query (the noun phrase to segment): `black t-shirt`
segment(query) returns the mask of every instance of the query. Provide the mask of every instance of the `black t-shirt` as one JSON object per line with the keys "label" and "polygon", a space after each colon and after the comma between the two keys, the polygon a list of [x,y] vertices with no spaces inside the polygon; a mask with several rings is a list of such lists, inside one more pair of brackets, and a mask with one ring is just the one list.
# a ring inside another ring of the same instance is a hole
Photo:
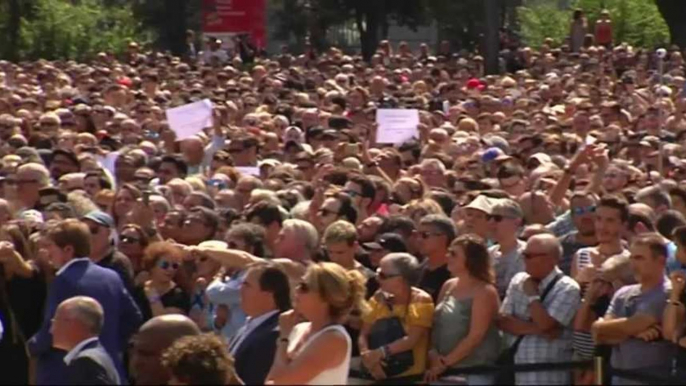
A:
{"label": "black t-shirt", "polygon": [[[163,307],[166,308],[173,307],[182,310],[185,315],[188,315],[191,307],[189,295],[184,290],[178,286],[176,286],[164,294],[160,296],[160,301]],[[152,318],[152,313],[151,306],[142,287],[138,286],[134,291],[134,299],[139,306],[144,320],[148,320]]]}
{"label": "black t-shirt", "polygon": [[451,274],[448,270],[446,264],[436,269],[432,270],[428,270],[428,259],[424,264],[422,275],[419,284],[419,288],[425,291],[431,295],[434,302],[435,303],[443,285],[447,280],[451,278]]}

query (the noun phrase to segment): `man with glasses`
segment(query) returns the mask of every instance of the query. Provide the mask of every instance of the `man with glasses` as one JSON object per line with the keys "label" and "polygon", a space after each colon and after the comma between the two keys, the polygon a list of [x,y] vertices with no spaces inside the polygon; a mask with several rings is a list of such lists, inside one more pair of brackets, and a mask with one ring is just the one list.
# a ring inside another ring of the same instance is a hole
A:
{"label": "man with glasses", "polygon": [[114,361],[121,379],[125,379],[126,373],[121,359],[129,337],[136,331],[142,320],[140,311],[117,274],[111,270],[97,266],[90,259],[90,232],[87,225],[76,219],[70,219],[56,223],[47,229],[45,243],[51,262],[58,270],[49,291],[44,319],[41,329],[28,341],[28,348],[31,356],[37,359],[36,368],[36,384],[59,384],[67,381],[66,366],[64,359],[65,352],[52,348],[51,327],[56,308],[65,299],[79,295],[92,297],[102,305],[107,321],[100,335],[101,342]]}
{"label": "man with glasses", "polygon": [[186,162],[180,157],[176,155],[167,155],[162,158],[157,175],[159,179],[159,185],[165,185],[170,181],[175,178],[179,178],[183,179],[186,177],[188,170],[188,166]]}
{"label": "man with glasses", "polygon": [[65,174],[79,172],[80,168],[80,164],[77,157],[73,151],[62,149],[55,149],[53,152],[52,159],[49,166],[51,177],[55,180],[59,180],[60,177]]}
{"label": "man with glasses", "polygon": [[126,287],[129,291],[133,291],[133,278],[134,274],[133,267],[128,257],[115,248],[113,238],[115,225],[114,221],[110,215],[99,210],[95,210],[88,213],[82,218],[82,222],[88,226],[91,234],[91,248],[90,260],[102,267],[111,269],[117,273]]}
{"label": "man with glasses", "polygon": [[181,233],[183,242],[187,245],[196,245],[203,241],[212,239],[215,235],[219,226],[220,220],[218,214],[213,210],[200,206],[196,206],[189,210],[182,227]]}
{"label": "man with glasses", "polygon": [[344,193],[337,193],[325,199],[321,206],[317,209],[314,223],[317,227],[319,231],[323,232],[331,224],[339,220],[344,220],[349,222],[355,224],[357,219],[357,212],[353,205],[353,201],[349,196]]}
{"label": "man with glasses", "polygon": [[451,277],[451,273],[447,270],[447,258],[448,249],[451,243],[456,236],[457,231],[452,221],[448,216],[434,214],[423,217],[420,221],[419,226],[417,231],[420,237],[419,245],[421,254],[426,258],[422,264],[422,272],[418,287],[427,292],[436,301],[442,287],[445,282]]}
{"label": "man with glasses", "polygon": [[351,197],[354,206],[357,211],[357,224],[366,219],[370,215],[369,210],[370,206],[373,202],[376,195],[376,190],[372,181],[366,176],[362,174],[352,174],[344,186],[344,193]]}
{"label": "man with glasses", "polygon": [[[521,337],[514,358],[515,365],[524,364],[560,362],[567,362],[572,359],[571,332],[571,325],[580,301],[580,287],[574,280],[564,275],[557,265],[562,252],[560,243],[555,236],[548,234],[537,234],[529,239],[523,253],[526,271],[515,275],[510,284],[500,310],[500,316],[497,322],[499,329],[510,335],[508,341],[511,346],[517,337]],[[544,371],[540,372],[520,372],[515,374],[516,384],[527,385],[568,385],[571,381],[568,371]]]}
{"label": "man with glasses", "polygon": [[570,275],[572,263],[572,260],[577,251],[583,248],[594,246],[598,243],[596,232],[596,214],[598,198],[594,193],[580,192],[574,194],[570,200],[570,212],[572,221],[575,229],[560,238],[561,243],[563,247],[563,256],[559,264],[560,269],[566,274]]}
{"label": "man with glasses", "polygon": [[255,137],[249,136],[243,136],[245,137],[236,138],[231,140],[228,146],[227,152],[231,155],[234,165],[240,167],[252,167],[257,166],[257,160],[259,151],[259,142]]}
{"label": "man with glasses", "polygon": [[525,266],[522,253],[527,243],[518,239],[520,233],[523,226],[523,213],[520,206],[516,201],[509,199],[497,199],[495,202],[488,217],[492,232],[493,240],[498,244],[493,246],[489,249],[489,253],[492,259],[496,278],[496,286],[501,299],[504,298],[509,284],[512,278],[517,274],[525,270]]}

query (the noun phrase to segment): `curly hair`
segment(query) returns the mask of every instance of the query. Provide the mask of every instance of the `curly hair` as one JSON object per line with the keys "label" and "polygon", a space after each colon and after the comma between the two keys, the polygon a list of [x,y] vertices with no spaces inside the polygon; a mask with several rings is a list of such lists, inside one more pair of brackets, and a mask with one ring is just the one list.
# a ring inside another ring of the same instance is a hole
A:
{"label": "curly hair", "polygon": [[181,261],[183,257],[183,253],[180,248],[169,242],[165,241],[151,243],[144,251],[144,256],[142,260],[142,265],[144,270],[149,270],[153,268],[160,258],[164,256],[173,260]]}
{"label": "curly hair", "polygon": [[225,344],[218,336],[209,333],[192,336],[185,336],[175,341],[162,355],[162,363],[171,373],[174,378],[186,384],[224,385],[229,384],[237,384],[237,379],[234,367],[234,360],[229,353]]}

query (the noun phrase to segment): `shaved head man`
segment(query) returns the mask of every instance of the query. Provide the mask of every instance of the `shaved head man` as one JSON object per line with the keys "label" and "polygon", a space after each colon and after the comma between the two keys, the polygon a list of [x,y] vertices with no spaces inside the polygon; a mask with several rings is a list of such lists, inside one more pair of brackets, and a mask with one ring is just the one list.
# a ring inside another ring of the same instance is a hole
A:
{"label": "shaved head man", "polygon": [[172,345],[179,337],[202,334],[200,330],[192,320],[185,316],[178,314],[162,315],[151,319],[142,326],[132,341],[129,370],[133,383],[137,385],[154,385],[167,384],[170,376],[161,363],[160,359],[162,352]]}

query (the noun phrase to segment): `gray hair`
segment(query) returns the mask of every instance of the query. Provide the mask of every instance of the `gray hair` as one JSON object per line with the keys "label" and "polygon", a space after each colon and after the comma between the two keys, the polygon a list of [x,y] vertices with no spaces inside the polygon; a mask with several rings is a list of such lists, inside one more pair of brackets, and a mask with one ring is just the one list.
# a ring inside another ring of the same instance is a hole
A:
{"label": "gray hair", "polygon": [[391,253],[385,256],[381,259],[381,263],[385,261],[393,267],[394,272],[401,276],[405,282],[412,286],[418,283],[421,275],[421,268],[417,258],[408,253],[400,252],[398,253]]}
{"label": "gray hair", "polygon": [[317,230],[312,224],[306,221],[298,219],[288,219],[283,222],[282,229],[285,231],[289,231],[295,233],[299,239],[303,242],[305,249],[310,253],[314,253],[318,247],[319,237]]}
{"label": "gray hair", "polygon": [[86,296],[76,296],[63,301],[60,306],[65,307],[66,311],[85,326],[87,327],[89,332],[95,335],[99,335],[104,325],[104,310],[97,300]]}
{"label": "gray hair", "polygon": [[[641,189],[637,192],[635,198],[638,203],[647,199],[651,200],[656,206],[665,206],[668,208],[672,208],[672,201],[670,196],[667,191],[658,186],[652,186]],[[657,210],[657,207],[652,209]]]}
{"label": "gray hair", "polygon": [[440,233],[444,234],[447,238],[447,244],[449,245],[455,238],[457,234],[457,230],[452,220],[448,217],[444,215],[440,214],[431,214],[423,217],[420,221],[420,225],[430,226],[437,229]]}

